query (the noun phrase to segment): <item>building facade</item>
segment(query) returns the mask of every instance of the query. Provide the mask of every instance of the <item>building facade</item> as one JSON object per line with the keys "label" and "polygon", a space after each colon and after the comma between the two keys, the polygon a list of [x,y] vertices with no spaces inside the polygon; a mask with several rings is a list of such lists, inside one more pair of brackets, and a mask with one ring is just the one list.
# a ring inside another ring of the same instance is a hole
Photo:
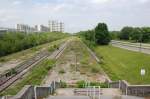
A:
{"label": "building facade", "polygon": [[62,22],[51,20],[53,21],[50,21],[48,22],[49,26],[50,32],[64,32],[64,23]]}
{"label": "building facade", "polygon": [[35,27],[30,27],[29,25],[21,24],[17,24],[17,30],[21,32],[29,33],[36,32],[36,31]]}
{"label": "building facade", "polygon": [[35,25],[36,32],[49,32],[50,31],[49,27],[42,25]]}

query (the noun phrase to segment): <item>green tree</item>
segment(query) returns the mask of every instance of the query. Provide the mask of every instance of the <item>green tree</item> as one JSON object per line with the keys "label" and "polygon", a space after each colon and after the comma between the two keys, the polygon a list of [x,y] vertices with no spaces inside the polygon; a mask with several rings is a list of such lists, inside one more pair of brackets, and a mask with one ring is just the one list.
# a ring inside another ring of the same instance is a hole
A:
{"label": "green tree", "polygon": [[131,39],[137,41],[135,42],[140,42],[142,38],[142,29],[140,28],[134,28],[131,35]]}
{"label": "green tree", "polygon": [[121,31],[120,35],[120,39],[127,40],[129,40],[131,35],[133,31],[133,28],[131,27],[124,27]]}
{"label": "green tree", "polygon": [[95,36],[97,44],[105,45],[109,44],[110,40],[110,35],[106,24],[104,23],[100,23],[96,26],[95,31]]}
{"label": "green tree", "polygon": [[142,30],[142,42],[146,42],[144,43],[149,42],[150,42],[150,27],[143,27]]}

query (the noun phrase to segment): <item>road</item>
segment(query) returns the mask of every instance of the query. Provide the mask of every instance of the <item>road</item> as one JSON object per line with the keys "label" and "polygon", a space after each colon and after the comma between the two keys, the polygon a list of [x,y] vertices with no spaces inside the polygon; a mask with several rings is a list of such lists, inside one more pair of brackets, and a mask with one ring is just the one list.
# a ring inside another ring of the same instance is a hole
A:
{"label": "road", "polygon": [[129,50],[143,53],[148,54],[150,54],[150,44],[146,44],[142,43],[141,44],[139,43],[134,43],[126,42],[122,41],[112,40],[110,44],[113,46],[125,49]]}

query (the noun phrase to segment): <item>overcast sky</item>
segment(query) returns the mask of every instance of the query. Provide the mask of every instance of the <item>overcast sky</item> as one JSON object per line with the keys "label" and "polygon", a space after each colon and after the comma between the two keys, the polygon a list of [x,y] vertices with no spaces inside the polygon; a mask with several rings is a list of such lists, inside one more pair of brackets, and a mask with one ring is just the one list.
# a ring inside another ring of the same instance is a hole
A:
{"label": "overcast sky", "polygon": [[77,32],[81,30],[85,30],[94,28],[97,24],[99,22],[104,22],[108,24],[109,30],[119,30],[124,26],[150,26],[150,0],[0,0],[0,27],[15,27],[16,23],[21,23],[28,24],[32,26],[36,24],[39,24],[48,25],[48,20],[59,20],[64,22],[65,24],[65,31],[68,32]]}

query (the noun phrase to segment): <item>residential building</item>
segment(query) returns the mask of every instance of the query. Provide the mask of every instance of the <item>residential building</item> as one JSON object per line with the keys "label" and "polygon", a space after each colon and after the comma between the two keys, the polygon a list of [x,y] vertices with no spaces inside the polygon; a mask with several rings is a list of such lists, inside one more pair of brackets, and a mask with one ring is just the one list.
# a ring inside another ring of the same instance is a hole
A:
{"label": "residential building", "polygon": [[64,32],[64,23],[62,22],[51,20],[53,21],[49,21],[49,26],[50,32]]}

